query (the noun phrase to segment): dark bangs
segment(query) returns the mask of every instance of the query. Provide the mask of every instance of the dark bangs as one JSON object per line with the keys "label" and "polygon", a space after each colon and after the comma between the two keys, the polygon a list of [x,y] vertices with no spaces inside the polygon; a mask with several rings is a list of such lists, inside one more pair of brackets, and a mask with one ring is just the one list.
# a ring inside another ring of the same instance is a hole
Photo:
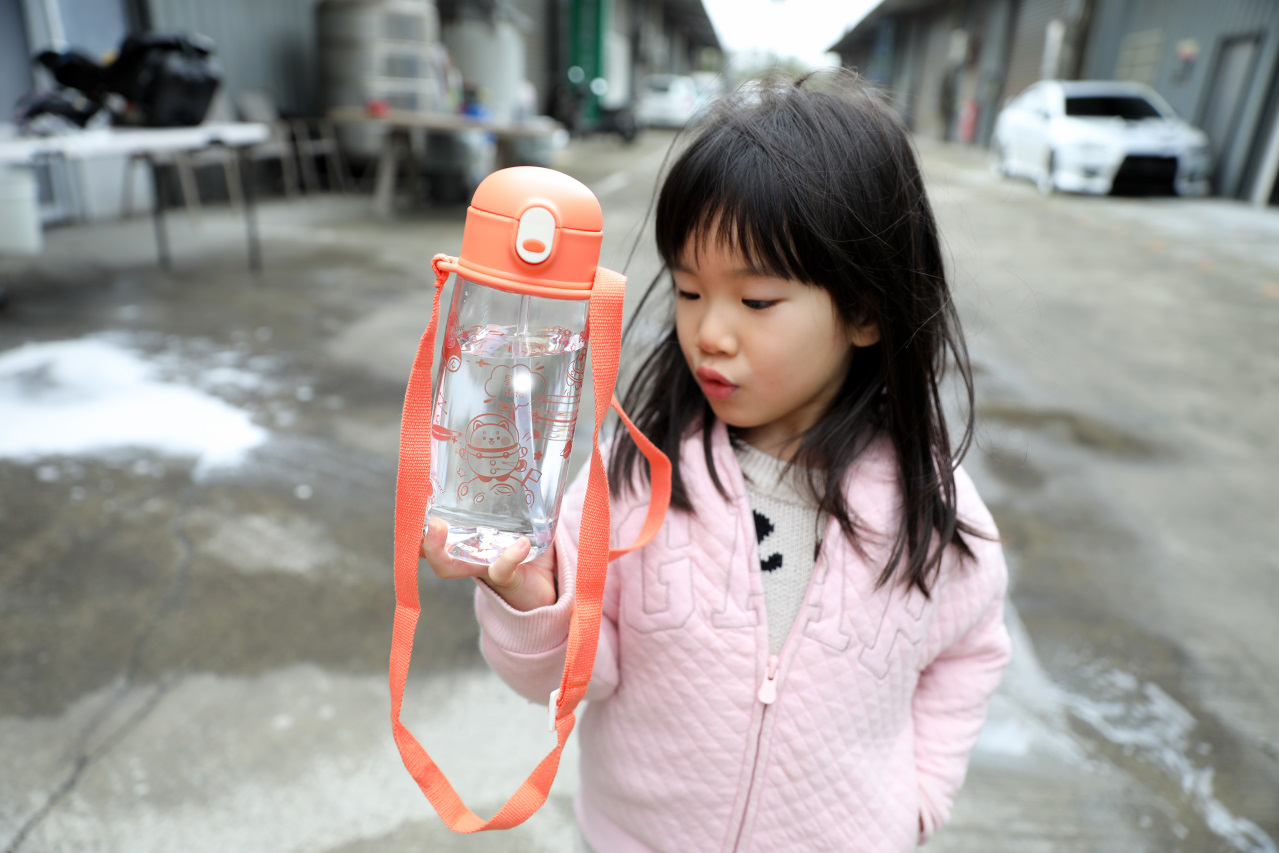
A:
{"label": "dark bangs", "polygon": [[696,252],[703,245],[720,244],[736,248],[750,267],[760,273],[811,283],[817,281],[805,264],[814,247],[797,245],[797,231],[786,225],[805,213],[796,202],[796,180],[786,180],[774,166],[776,155],[767,139],[753,140],[730,123],[716,125],[706,135],[696,139],[668,173],[656,208],[656,239],[658,251],[668,269],[680,265],[685,251]]}

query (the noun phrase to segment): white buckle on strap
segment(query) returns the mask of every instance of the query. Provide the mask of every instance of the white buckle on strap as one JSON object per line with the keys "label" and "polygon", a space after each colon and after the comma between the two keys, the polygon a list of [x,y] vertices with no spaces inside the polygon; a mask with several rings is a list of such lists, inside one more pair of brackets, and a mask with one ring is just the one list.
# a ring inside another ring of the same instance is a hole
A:
{"label": "white buckle on strap", "polygon": [[557,708],[559,699],[561,692],[560,688],[557,688],[550,693],[548,708],[549,712],[548,728],[552,733],[556,733]]}

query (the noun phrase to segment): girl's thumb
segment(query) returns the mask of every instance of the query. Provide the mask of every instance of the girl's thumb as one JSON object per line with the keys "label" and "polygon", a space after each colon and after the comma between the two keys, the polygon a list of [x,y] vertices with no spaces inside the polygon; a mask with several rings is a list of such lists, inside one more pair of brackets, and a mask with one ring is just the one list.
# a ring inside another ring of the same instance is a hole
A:
{"label": "girl's thumb", "polygon": [[520,563],[528,553],[532,545],[527,538],[522,537],[503,553],[500,558],[491,565],[489,571],[489,580],[495,586],[507,591],[519,585],[518,571]]}

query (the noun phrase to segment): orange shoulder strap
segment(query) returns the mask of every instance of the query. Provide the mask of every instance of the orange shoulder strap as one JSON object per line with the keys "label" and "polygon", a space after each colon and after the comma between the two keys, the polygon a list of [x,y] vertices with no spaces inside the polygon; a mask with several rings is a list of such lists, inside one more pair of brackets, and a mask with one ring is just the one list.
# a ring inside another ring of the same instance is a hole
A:
{"label": "orange shoulder strap", "polygon": [[[440,264],[454,259],[438,254],[432,263],[436,276],[432,315],[421,339],[407,387],[402,419],[396,494],[395,541],[395,581],[396,601],[389,669],[392,732],[406,767],[446,824],[457,833],[508,828],[522,823],[544,803],[557,771],[560,755],[575,722],[574,710],[585,694],[594,665],[608,560],[648,543],[660,527],[670,501],[671,463],[627,418],[613,396],[621,344],[621,324],[625,277],[599,267],[592,288],[588,318],[588,342],[592,361],[595,409],[591,460],[580,534],[574,608],[571,618],[565,666],[560,686],[551,696],[553,725],[559,742],[494,816],[485,822],[464,805],[446,777],[399,718],[420,608],[417,580],[419,547],[426,514],[431,502],[429,473],[431,464],[432,370],[441,292],[449,274]],[[612,404],[650,463],[652,486],[648,513],[636,543],[626,548],[609,549],[610,519],[608,484],[599,447],[599,430]]]}

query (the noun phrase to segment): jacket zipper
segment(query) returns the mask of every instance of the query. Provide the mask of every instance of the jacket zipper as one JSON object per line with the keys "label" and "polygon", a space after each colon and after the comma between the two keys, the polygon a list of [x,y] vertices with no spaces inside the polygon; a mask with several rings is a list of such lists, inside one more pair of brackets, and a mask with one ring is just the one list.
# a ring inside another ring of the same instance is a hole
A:
{"label": "jacket zipper", "polygon": [[768,659],[765,679],[761,685],[757,695],[760,702],[766,706],[770,706],[775,702],[777,695],[777,675],[780,663],[780,655],[772,654]]}
{"label": "jacket zipper", "polygon": [[751,794],[759,765],[763,731],[768,714],[777,697],[777,677],[780,666],[780,655],[770,654],[767,663],[765,677],[757,692],[757,698],[764,706],[756,733],[756,747],[750,776],[746,788],[746,796],[733,850],[739,850],[751,799]]}
{"label": "jacket zipper", "polygon": [[[823,556],[819,549],[809,581],[800,615],[792,626],[790,633],[784,642],[780,654],[769,654],[764,678],[757,692],[757,698],[764,706],[756,733],[756,748],[750,776],[746,788],[746,796],[733,850],[739,850],[751,801],[751,795],[759,765],[763,729],[772,705],[776,702],[778,689],[777,680],[780,668],[781,657],[794,640],[794,636],[802,621],[805,625],[810,620],[805,617],[815,580],[818,574],[818,564]],[[754,559],[758,560],[758,555],[754,554]]]}
{"label": "jacket zipper", "polygon": [[[783,644],[781,652],[769,655],[766,666],[765,677],[758,690],[756,697],[764,706],[756,732],[756,748],[752,763],[751,773],[746,785],[746,794],[741,817],[733,847],[734,853],[739,850],[751,801],[751,797],[759,765],[763,730],[770,711],[777,698],[777,682],[782,654],[793,641],[795,633],[801,622],[806,623],[811,620],[805,617],[818,569],[818,563],[822,558],[822,539],[819,543],[818,552],[815,556],[813,571],[809,579],[800,615],[792,625],[789,634]],[[755,547],[750,548],[750,557],[758,565],[759,557]],[[749,507],[746,514],[749,518]]]}

